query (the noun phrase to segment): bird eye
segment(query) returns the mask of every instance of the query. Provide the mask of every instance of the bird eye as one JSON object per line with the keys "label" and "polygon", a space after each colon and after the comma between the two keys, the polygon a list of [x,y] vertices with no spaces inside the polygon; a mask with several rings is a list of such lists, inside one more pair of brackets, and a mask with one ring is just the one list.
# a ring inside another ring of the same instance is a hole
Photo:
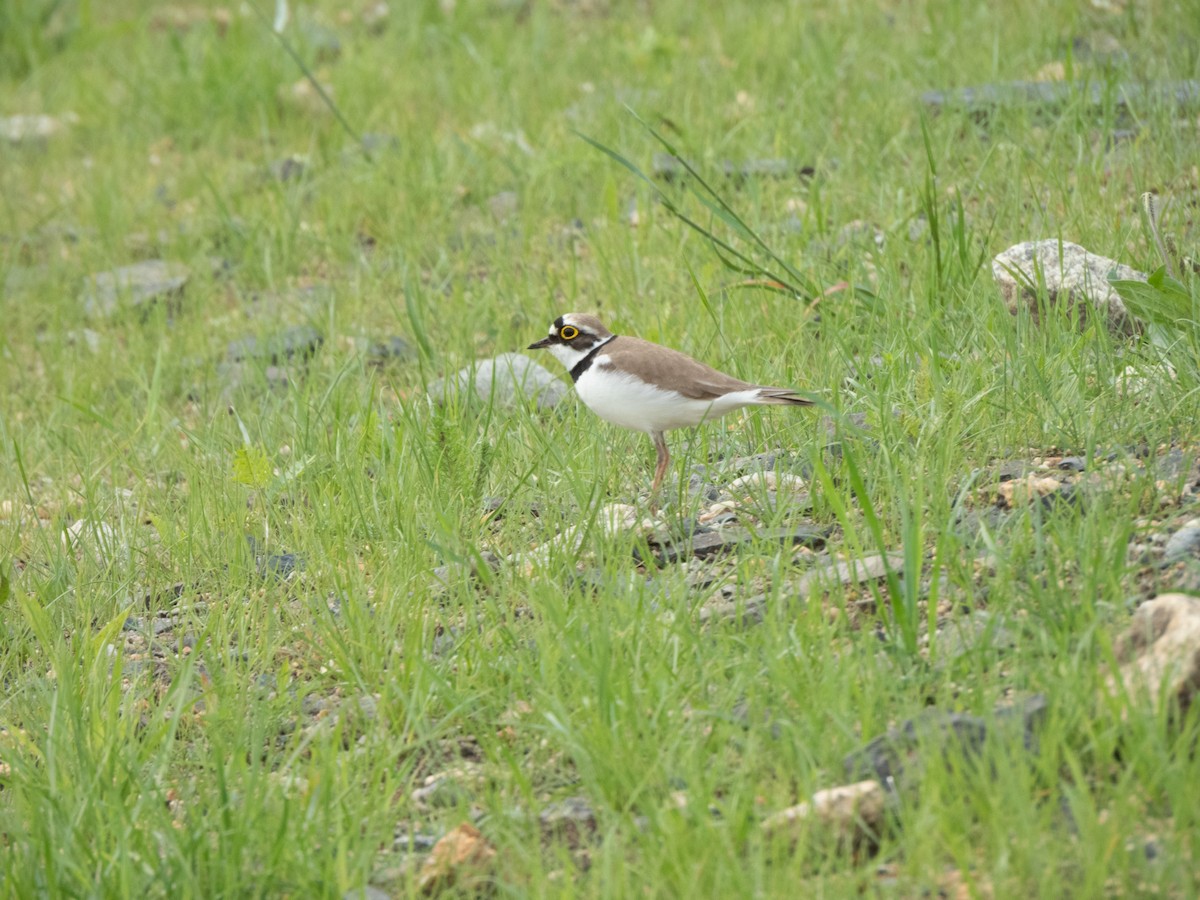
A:
{"label": "bird eye", "polygon": [[576,327],[569,325],[564,325],[560,330],[559,337],[564,340],[571,340],[579,335],[579,331]]}

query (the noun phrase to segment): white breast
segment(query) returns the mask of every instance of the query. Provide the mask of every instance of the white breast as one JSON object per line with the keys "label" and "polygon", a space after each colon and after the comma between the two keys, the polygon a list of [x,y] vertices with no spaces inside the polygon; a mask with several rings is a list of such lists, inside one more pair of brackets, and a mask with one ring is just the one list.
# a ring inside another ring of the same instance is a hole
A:
{"label": "white breast", "polygon": [[665,390],[608,366],[608,356],[600,355],[575,384],[579,397],[596,415],[609,422],[625,428],[647,432],[663,431],[694,426],[756,401],[757,390],[735,392],[713,401],[688,399],[677,392]]}

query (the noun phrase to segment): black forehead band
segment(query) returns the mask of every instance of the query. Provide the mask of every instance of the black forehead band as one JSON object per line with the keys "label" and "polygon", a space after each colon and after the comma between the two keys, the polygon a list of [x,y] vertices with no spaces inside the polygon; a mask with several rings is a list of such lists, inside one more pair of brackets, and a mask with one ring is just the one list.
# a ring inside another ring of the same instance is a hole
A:
{"label": "black forehead band", "polygon": [[556,318],[553,324],[556,331],[561,330],[564,323],[564,319],[561,315],[560,317]]}

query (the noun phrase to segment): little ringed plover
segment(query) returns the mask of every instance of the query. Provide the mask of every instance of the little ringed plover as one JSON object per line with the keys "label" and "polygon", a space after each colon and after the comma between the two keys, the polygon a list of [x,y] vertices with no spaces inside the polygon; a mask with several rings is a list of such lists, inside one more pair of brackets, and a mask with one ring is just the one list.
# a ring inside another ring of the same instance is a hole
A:
{"label": "little ringed plover", "polygon": [[622,427],[650,434],[657,452],[657,464],[651,490],[653,495],[659,488],[670,460],[663,432],[693,426],[749,405],[811,406],[813,401],[790,389],[750,384],[721,372],[678,351],[634,337],[613,334],[594,315],[571,313],[558,317],[549,328],[549,336],[530,345],[528,349],[547,349],[568,369],[581,401],[602,419]]}

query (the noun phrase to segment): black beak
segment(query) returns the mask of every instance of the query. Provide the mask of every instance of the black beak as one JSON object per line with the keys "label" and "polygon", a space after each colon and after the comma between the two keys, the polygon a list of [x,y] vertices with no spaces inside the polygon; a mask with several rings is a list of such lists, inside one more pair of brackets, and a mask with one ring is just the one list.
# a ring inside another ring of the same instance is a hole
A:
{"label": "black beak", "polygon": [[551,338],[547,337],[530,345],[527,349],[531,350],[534,349],[540,349],[548,347],[552,342]]}

